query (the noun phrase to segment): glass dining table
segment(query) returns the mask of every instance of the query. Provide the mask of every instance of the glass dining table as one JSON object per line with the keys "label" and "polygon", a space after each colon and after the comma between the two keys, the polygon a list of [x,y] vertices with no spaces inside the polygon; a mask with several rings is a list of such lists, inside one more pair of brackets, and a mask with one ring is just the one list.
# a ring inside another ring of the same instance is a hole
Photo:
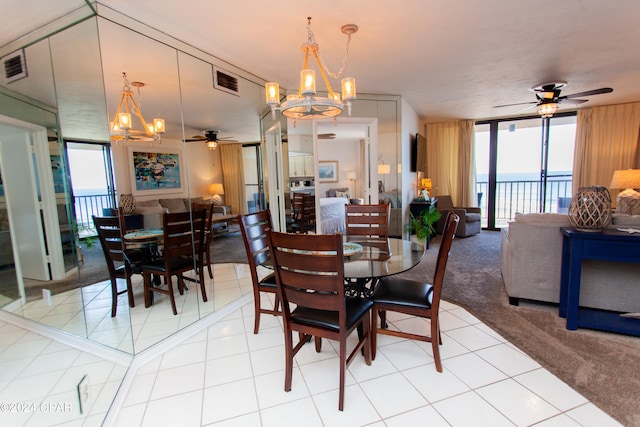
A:
{"label": "glass dining table", "polygon": [[359,236],[344,236],[343,241],[344,265],[344,273],[346,285],[345,293],[350,296],[369,296],[373,290],[378,280],[384,277],[401,273],[409,270],[416,266],[424,256],[425,250],[424,244],[396,238],[378,239]]}

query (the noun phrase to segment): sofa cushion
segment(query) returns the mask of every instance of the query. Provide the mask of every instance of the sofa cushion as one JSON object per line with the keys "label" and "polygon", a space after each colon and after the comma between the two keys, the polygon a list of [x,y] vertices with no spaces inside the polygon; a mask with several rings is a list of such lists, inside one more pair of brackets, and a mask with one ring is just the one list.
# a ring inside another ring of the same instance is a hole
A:
{"label": "sofa cushion", "polygon": [[179,213],[188,211],[182,198],[174,198],[170,199],[159,199],[160,205],[168,209],[170,213]]}
{"label": "sofa cushion", "polygon": [[161,207],[160,203],[159,203],[158,199],[150,199],[152,200],[148,200],[142,201],[136,200],[136,209],[140,208],[141,207]]}
{"label": "sofa cushion", "polygon": [[336,192],[340,191],[341,192],[348,192],[348,188],[344,187],[346,188],[333,188],[326,191],[326,197],[336,197]]}
{"label": "sofa cushion", "polygon": [[137,207],[136,212],[137,213],[141,214],[152,213],[161,214],[168,213],[168,209],[164,207],[160,206],[143,206],[141,207]]}
{"label": "sofa cushion", "polygon": [[613,214],[612,225],[615,225],[617,227],[640,227],[640,215],[615,214]]}
{"label": "sofa cushion", "polygon": [[396,189],[393,190],[379,193],[379,203],[386,204],[391,204],[391,208],[401,208],[401,199],[399,195],[399,191]]}
{"label": "sofa cushion", "polygon": [[466,223],[475,222],[479,222],[481,219],[481,215],[478,213],[466,213],[465,217],[465,221]]}
{"label": "sofa cushion", "polygon": [[545,225],[568,226],[570,225],[568,218],[568,215],[564,214],[550,213],[530,213],[524,214],[516,213],[515,218],[515,222],[538,223],[544,223]]}

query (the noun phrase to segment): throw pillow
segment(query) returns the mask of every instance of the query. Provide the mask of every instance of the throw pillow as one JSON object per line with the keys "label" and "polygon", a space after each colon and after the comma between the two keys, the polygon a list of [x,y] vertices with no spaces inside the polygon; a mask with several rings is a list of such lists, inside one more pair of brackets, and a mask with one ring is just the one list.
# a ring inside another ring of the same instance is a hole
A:
{"label": "throw pillow", "polygon": [[159,203],[158,199],[154,199],[150,200],[142,201],[137,201],[136,204],[137,208],[144,207],[161,207],[160,203]]}
{"label": "throw pillow", "polygon": [[337,191],[336,189],[335,195],[336,193],[336,197],[340,198],[344,198],[349,199],[349,196],[347,192],[341,191]]}
{"label": "throw pillow", "polygon": [[187,212],[187,208],[185,206],[184,200],[181,198],[175,198],[171,199],[159,199],[159,202],[161,205],[169,210],[169,212],[174,213]]}

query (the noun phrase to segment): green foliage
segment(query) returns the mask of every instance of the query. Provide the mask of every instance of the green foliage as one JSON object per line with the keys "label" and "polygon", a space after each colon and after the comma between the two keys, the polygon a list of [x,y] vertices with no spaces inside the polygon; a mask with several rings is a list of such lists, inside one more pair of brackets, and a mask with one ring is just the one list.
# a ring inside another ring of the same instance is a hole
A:
{"label": "green foliage", "polygon": [[432,205],[421,213],[416,219],[411,213],[411,222],[410,227],[412,231],[415,231],[417,239],[426,240],[430,236],[436,233],[434,225],[442,216],[435,206]]}

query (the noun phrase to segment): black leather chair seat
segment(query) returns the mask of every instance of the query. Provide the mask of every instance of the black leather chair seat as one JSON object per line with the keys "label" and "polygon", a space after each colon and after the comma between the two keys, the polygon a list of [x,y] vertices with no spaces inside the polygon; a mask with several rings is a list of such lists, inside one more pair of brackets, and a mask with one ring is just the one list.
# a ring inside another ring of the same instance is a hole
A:
{"label": "black leather chair seat", "polygon": [[276,289],[276,280],[274,272],[269,274],[260,280],[259,285],[260,287],[264,287],[272,289]]}
{"label": "black leather chair seat", "polygon": [[[297,323],[320,327],[331,330],[339,331],[339,316],[337,311],[321,310],[303,307],[297,307],[291,314],[291,320]],[[346,298],[346,327],[350,328],[372,307],[373,302],[369,300],[360,298]]]}
{"label": "black leather chair seat", "polygon": [[[195,268],[196,263],[194,259],[190,257],[176,257],[169,260],[170,271],[175,271],[192,266]],[[164,259],[159,259],[151,262],[143,265],[146,270],[156,271],[160,273],[165,272],[165,264]]]}
{"label": "black leather chair seat", "polygon": [[377,303],[385,303],[425,309],[430,309],[433,291],[433,288],[431,284],[411,280],[398,277],[393,277],[393,279],[384,278],[379,281],[371,297],[371,299]]}

